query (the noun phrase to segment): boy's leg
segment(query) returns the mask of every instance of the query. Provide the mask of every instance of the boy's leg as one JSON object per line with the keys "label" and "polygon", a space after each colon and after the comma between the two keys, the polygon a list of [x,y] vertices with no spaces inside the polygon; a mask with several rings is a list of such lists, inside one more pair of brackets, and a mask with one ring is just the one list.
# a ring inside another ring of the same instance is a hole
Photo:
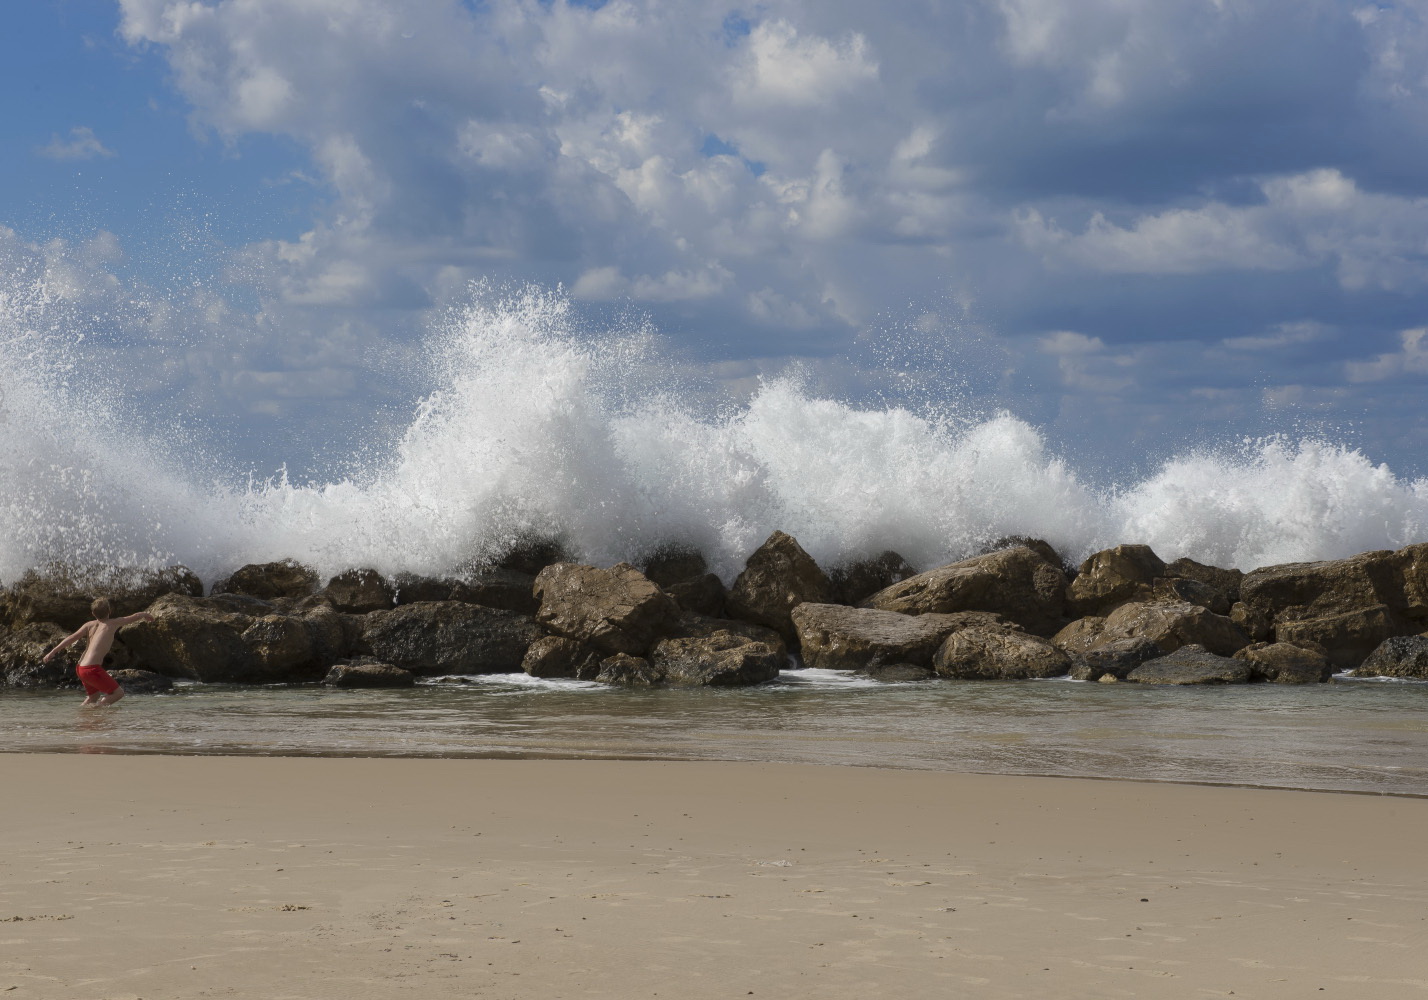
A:
{"label": "boy's leg", "polygon": [[115,690],[104,695],[95,703],[97,707],[101,707],[112,706],[125,696],[125,692],[122,686],[117,686]]}

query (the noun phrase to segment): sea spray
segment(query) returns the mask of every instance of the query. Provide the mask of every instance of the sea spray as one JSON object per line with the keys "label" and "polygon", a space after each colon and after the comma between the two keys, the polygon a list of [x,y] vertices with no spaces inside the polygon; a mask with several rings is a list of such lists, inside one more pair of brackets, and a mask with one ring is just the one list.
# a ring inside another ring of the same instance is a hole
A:
{"label": "sea spray", "polygon": [[563,293],[535,288],[474,290],[472,301],[437,321],[427,344],[428,388],[399,436],[369,444],[334,482],[298,482],[283,474],[261,482],[214,476],[173,433],[126,412],[123,387],[94,377],[104,351],[64,335],[66,304],[35,281],[0,290],[0,517],[0,580],[54,559],[81,566],[187,564],[209,581],[243,563],[293,557],[329,574],[351,566],[435,574],[480,563],[531,537],[558,537],[571,555],[599,563],[639,559],[668,544],[698,547],[727,580],[772,529],[789,531],[825,566],[892,548],[923,568],[964,556],[1005,534],[1043,536],[1072,560],[1116,542],[1146,542],[1167,560],[1181,556],[1244,568],[1400,545],[1428,538],[1428,485],[1402,480],[1353,449],[1321,440],[1264,439],[1184,454],[1141,481],[1097,485],[1083,481],[1033,426],[1007,412],[969,421],[928,406],[868,408],[818,396],[795,376],[766,379],[743,405],[714,408],[691,401],[690,388],[645,328],[592,334]]}

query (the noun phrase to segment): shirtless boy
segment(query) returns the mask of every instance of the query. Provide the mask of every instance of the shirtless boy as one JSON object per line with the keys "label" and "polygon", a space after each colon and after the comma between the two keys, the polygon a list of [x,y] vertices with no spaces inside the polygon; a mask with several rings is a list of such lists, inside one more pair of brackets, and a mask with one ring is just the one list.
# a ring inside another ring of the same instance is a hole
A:
{"label": "shirtless boy", "polygon": [[111,647],[118,630],[128,624],[153,620],[154,616],[146,612],[118,618],[111,618],[111,607],[108,599],[100,598],[94,601],[91,608],[94,618],[58,644],[42,658],[46,662],[73,643],[84,637],[88,637],[88,644],[76,670],[87,696],[82,706],[104,707],[113,705],[125,696],[125,692],[115,679],[103,668],[103,661]]}

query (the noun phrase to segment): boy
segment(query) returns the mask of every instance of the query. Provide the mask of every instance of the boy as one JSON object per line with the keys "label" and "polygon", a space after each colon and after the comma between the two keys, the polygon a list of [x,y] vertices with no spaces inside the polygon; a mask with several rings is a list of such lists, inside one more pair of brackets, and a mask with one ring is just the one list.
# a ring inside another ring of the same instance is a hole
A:
{"label": "boy", "polygon": [[76,670],[87,696],[82,706],[104,707],[113,705],[125,696],[125,692],[115,679],[104,669],[103,662],[119,629],[128,624],[153,620],[154,616],[146,612],[119,618],[111,618],[111,607],[107,598],[97,598],[90,607],[95,619],[86,623],[44,655],[43,661],[47,662],[58,653],[82,637],[88,637],[88,644]]}

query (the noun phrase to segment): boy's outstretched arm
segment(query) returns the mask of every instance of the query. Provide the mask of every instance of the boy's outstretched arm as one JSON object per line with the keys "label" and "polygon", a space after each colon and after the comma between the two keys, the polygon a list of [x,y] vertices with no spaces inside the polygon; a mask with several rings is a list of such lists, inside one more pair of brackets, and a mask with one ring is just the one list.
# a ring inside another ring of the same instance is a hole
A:
{"label": "boy's outstretched arm", "polygon": [[141,622],[154,620],[155,616],[148,612],[140,612],[118,619],[123,625],[127,625]]}
{"label": "boy's outstretched arm", "polygon": [[60,642],[52,649],[43,656],[42,662],[49,662],[54,656],[85,635],[86,635],[92,623],[84,623],[80,628]]}

